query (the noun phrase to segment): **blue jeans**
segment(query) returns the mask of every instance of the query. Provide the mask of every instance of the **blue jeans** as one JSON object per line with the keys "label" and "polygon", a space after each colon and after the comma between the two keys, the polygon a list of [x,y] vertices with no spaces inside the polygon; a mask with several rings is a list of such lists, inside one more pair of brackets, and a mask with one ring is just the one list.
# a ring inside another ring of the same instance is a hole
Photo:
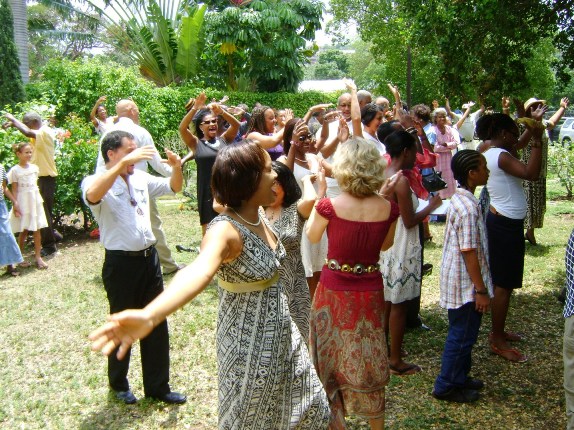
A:
{"label": "blue jeans", "polygon": [[460,387],[464,386],[471,368],[471,356],[472,348],[477,340],[481,322],[482,314],[476,311],[474,302],[469,302],[457,309],[448,309],[449,327],[442,358],[441,371],[435,382],[435,387],[434,389],[436,394],[444,394],[455,387]]}

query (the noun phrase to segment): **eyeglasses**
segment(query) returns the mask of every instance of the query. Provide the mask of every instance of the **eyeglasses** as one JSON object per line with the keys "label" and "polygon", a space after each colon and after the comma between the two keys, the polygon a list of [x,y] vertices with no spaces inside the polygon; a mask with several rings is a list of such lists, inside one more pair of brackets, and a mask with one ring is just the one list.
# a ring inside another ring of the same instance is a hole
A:
{"label": "eyeglasses", "polygon": [[213,120],[206,121],[202,121],[201,124],[205,125],[206,124],[215,124],[217,123],[217,119],[211,119]]}
{"label": "eyeglasses", "polygon": [[309,134],[307,135],[303,135],[299,137],[299,141],[302,142],[306,141],[307,140],[311,140],[315,137],[313,135]]}

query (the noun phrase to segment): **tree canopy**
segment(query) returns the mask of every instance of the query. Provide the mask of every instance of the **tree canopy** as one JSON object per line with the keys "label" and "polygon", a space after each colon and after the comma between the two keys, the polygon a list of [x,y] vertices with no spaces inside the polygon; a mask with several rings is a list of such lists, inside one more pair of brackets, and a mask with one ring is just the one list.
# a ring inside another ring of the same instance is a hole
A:
{"label": "tree canopy", "polygon": [[[425,2],[413,0],[330,0],[335,19],[340,23],[356,20],[361,38],[371,44],[375,60],[384,62],[388,80],[404,84],[406,79],[407,46],[411,48],[414,92],[419,91],[423,97],[435,97],[445,94],[458,94],[464,99],[476,98],[481,94],[498,98],[501,94],[531,95],[533,78],[527,75],[549,69],[554,58],[553,48],[557,47],[567,51],[574,43],[574,39],[567,37],[572,28],[572,1],[516,0],[433,0]],[[552,64],[558,70],[565,70],[574,60],[572,55],[566,62]],[[534,61],[538,61],[538,68],[533,66]],[[546,55],[539,55],[542,49]],[[542,77],[547,81],[548,75]]]}

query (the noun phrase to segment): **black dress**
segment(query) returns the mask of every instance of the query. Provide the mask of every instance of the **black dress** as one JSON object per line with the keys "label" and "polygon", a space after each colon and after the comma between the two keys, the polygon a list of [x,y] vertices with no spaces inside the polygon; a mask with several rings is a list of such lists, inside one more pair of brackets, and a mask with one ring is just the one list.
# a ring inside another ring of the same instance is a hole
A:
{"label": "black dress", "polygon": [[213,166],[219,149],[227,144],[223,138],[218,137],[211,143],[202,139],[199,140],[196,148],[195,159],[197,167],[197,193],[198,209],[201,225],[207,224],[213,220],[218,214],[213,210],[213,199],[211,189],[211,175]]}

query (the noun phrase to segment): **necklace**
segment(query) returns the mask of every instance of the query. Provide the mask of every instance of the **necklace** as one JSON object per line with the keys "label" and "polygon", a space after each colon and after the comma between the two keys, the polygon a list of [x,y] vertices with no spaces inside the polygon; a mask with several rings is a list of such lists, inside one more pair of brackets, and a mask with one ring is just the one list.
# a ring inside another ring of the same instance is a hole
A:
{"label": "necklace", "polygon": [[235,209],[231,208],[230,208],[239,218],[247,224],[255,227],[259,226],[261,223],[261,219],[259,215],[258,213],[258,218],[257,222],[253,223],[248,221],[241,216]]}
{"label": "necklace", "polygon": [[308,163],[308,161],[306,160],[302,160],[296,157],[295,156],[295,160],[300,162],[303,163]]}
{"label": "necklace", "polygon": [[270,216],[267,216],[267,219],[273,224],[280,218],[282,209],[283,208],[279,207],[279,212],[276,220],[275,215],[276,215],[275,208],[269,207],[265,209],[267,210],[265,211],[269,210],[271,211]]}

